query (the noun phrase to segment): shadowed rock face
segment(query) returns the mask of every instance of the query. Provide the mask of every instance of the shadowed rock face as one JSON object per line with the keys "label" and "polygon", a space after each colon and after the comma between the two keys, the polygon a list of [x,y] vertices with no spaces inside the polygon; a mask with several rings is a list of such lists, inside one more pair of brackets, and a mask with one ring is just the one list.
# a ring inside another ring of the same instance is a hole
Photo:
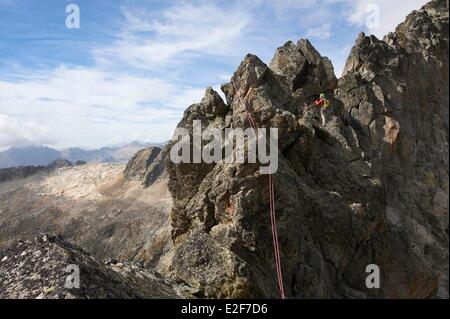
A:
{"label": "shadowed rock face", "polygon": [[41,172],[46,173],[50,170],[47,166],[24,166],[22,167],[16,167],[0,169],[0,183],[11,181],[19,179],[23,179]]}
{"label": "shadowed rock face", "polygon": [[[57,236],[42,235],[31,241],[19,241],[14,243],[5,253],[0,262],[0,298],[72,299],[134,298],[180,298],[180,293],[184,289],[151,270],[143,267],[138,263],[115,263],[101,264],[96,261],[85,251],[69,243]],[[66,285],[66,278],[73,270],[66,272],[66,266],[75,265],[79,267],[79,287],[70,289]]]}
{"label": "shadowed rock face", "polygon": [[[70,161],[59,159],[52,162],[46,166],[23,166],[6,168],[0,169],[0,183],[9,181],[20,180],[39,173],[44,174],[42,175],[49,174],[55,170],[66,167],[72,167],[73,165]],[[74,165],[83,165],[84,162],[79,161]]]}
{"label": "shadowed rock face", "polygon": [[344,115],[348,117],[357,133],[360,149],[364,157],[373,164],[373,168],[382,179],[386,204],[385,236],[388,247],[386,251],[384,264],[386,297],[399,297],[435,295],[448,298],[448,139],[449,133],[448,48],[448,1],[432,1],[421,10],[410,14],[404,23],[400,24],[395,32],[386,36],[383,41],[361,34],[346,64],[344,77],[340,79],[336,97],[342,102]]}
{"label": "shadowed rock face", "polygon": [[151,148],[144,149],[137,152],[128,163],[124,171],[124,176],[129,180],[141,181],[143,185],[147,187],[151,185],[159,178],[164,175],[165,169],[165,157],[166,151],[158,147],[149,147]]}
{"label": "shadowed rock face", "polygon": [[[408,16],[395,32],[380,40],[360,34],[348,60],[343,77],[337,81],[330,62],[316,51],[308,41],[290,42],[279,48],[269,67],[254,55],[248,55],[234,74],[231,82],[222,86],[226,103],[212,89],[208,89],[202,102],[188,107],[179,125],[192,132],[192,120],[201,120],[203,128],[248,127],[242,100],[249,90],[248,101],[257,127],[276,127],[279,131],[279,167],[275,177],[276,205],[284,284],[287,296],[294,298],[448,297],[448,1],[436,0]],[[171,272],[197,289],[197,295],[209,297],[278,297],[269,216],[269,200],[267,176],[259,175],[259,164],[175,164],[168,159],[166,163],[170,190],[174,201],[172,212],[172,238],[175,242]],[[315,110],[303,106],[323,91],[327,93],[333,107],[326,126],[319,126],[315,119]],[[367,289],[365,268],[370,264],[376,264],[381,268],[381,289]]]}

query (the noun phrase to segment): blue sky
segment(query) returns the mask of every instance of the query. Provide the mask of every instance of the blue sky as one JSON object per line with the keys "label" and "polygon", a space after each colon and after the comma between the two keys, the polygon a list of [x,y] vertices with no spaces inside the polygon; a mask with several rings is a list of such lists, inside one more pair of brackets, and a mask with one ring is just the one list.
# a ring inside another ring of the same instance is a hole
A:
{"label": "blue sky", "polygon": [[[321,53],[331,59],[339,76],[349,52],[359,32],[371,33],[381,37],[400,23],[411,10],[420,8],[426,0],[393,1],[389,0],[220,0],[166,1],[139,0],[0,0],[0,150],[15,146],[43,144],[59,148],[78,146],[92,148],[137,140],[158,142],[168,140],[186,107],[200,100],[207,85],[219,90],[220,84],[227,82],[246,53],[254,53],[268,64],[276,49],[287,41],[308,38]],[[81,29],[68,29],[65,24],[67,14],[64,9],[72,2],[80,7]],[[379,24],[367,25],[369,15],[378,14]]]}

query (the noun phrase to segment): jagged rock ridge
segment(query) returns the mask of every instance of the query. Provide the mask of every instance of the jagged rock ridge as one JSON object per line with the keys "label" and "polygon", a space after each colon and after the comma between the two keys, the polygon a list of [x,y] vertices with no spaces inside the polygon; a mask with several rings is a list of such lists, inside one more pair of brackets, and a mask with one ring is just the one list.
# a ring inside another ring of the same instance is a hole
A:
{"label": "jagged rock ridge", "polygon": [[[248,127],[242,100],[250,88],[249,104],[258,126],[279,128],[279,171],[275,174],[276,202],[284,282],[288,298],[413,298],[448,297],[448,1],[434,0],[420,10],[413,12],[398,29],[381,40],[361,34],[352,50],[341,79],[336,79],[331,62],[320,55],[308,41],[290,42],[279,48],[269,66],[253,55],[246,56],[229,83],[222,86],[226,102],[212,88],[208,88],[202,101],[189,107],[179,125],[192,131],[192,120],[200,119],[204,128]],[[8,235],[0,244],[10,240],[20,229],[29,235],[28,227],[47,227],[46,218],[57,222],[52,227],[63,226],[67,235],[97,256],[116,255],[122,259],[145,260],[176,280],[165,280],[146,267],[135,263],[109,262],[105,265],[96,262],[83,251],[58,238],[16,243],[8,250],[0,252],[0,297],[42,298],[95,298],[184,297],[176,281],[190,285],[189,296],[208,297],[278,297],[268,209],[267,176],[260,175],[258,164],[174,164],[166,156],[168,149],[143,150],[133,158],[124,172],[126,182],[121,173],[108,183],[98,185],[92,190],[85,190],[72,173],[45,182],[26,200],[17,200],[16,193],[33,185],[12,185],[15,189],[0,192],[9,201],[1,206],[3,233]],[[68,262],[80,264],[88,275],[87,286],[76,294],[63,288],[61,272]],[[325,127],[318,124],[316,108],[304,107],[321,92],[326,92],[333,108]],[[380,266],[383,281],[379,290],[365,287],[366,266],[374,263]],[[167,177],[173,200],[172,219],[173,248],[169,240],[167,212],[171,205],[164,195],[165,181],[155,182],[160,176]],[[61,217],[66,209],[76,218],[68,223]],[[150,187],[144,191],[133,186],[136,180]],[[18,218],[16,211],[26,212],[28,208],[34,213]],[[161,203],[148,200],[154,195],[163,197]],[[49,258],[51,269],[45,268],[43,255]],[[90,166],[79,171],[90,178]],[[60,190],[61,179],[71,187]],[[47,204],[62,205],[48,211]],[[58,198],[47,198],[56,191]]]}
{"label": "jagged rock ridge", "polygon": [[[283,272],[287,296],[293,298],[327,297],[350,298],[401,298],[448,297],[448,4],[448,0],[435,0],[408,16],[405,22],[382,40],[361,33],[346,64],[344,76],[338,81],[334,76],[331,63],[317,52],[308,41],[290,42],[279,48],[269,67],[254,55],[248,55],[234,74],[231,82],[222,86],[226,103],[209,87],[201,103],[189,106],[179,125],[192,132],[192,120],[201,120],[204,128],[248,127],[242,102],[250,87],[249,104],[258,127],[277,127],[279,131],[279,169],[275,176],[277,210]],[[269,205],[266,176],[260,176],[257,164],[176,164],[166,160],[170,188],[174,200],[172,213],[174,249],[172,275],[183,279],[198,290],[198,295],[209,297],[278,297],[268,214]],[[321,92],[327,92],[333,107],[325,128],[317,125],[315,110],[303,106]],[[382,271],[382,288],[369,290],[365,285],[365,267],[376,263]]]}

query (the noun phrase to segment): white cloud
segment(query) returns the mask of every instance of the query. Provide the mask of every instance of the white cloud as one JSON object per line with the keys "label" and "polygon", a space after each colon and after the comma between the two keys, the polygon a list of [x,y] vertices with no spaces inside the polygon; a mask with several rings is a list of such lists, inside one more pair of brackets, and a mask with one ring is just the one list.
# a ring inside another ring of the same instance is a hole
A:
{"label": "white cloud", "polygon": [[123,13],[126,19],[118,40],[111,47],[99,48],[94,52],[96,60],[101,63],[116,61],[121,61],[138,68],[153,71],[175,67],[180,63],[186,62],[185,55],[218,55],[222,56],[235,54],[234,48],[238,45],[244,34],[245,29],[250,22],[250,18],[246,11],[233,6],[222,8],[216,5],[205,4],[198,6],[187,4],[178,4],[169,8],[155,16],[155,13],[135,8],[124,8]]}
{"label": "white cloud", "polygon": [[261,0],[257,2],[264,3],[273,8],[277,16],[281,19],[291,15],[292,11],[296,11],[312,7],[318,4],[320,0],[300,0],[302,1],[296,0]]}
{"label": "white cloud", "polygon": [[305,33],[306,38],[316,38],[322,40],[328,39],[330,38],[332,34],[331,29],[331,25],[330,23],[326,23],[316,28],[311,28],[307,30],[306,35]]}
{"label": "white cloud", "polygon": [[[9,119],[20,119],[32,120],[51,128],[58,140],[57,147],[74,146],[80,142],[89,147],[98,147],[113,141],[122,140],[125,135],[145,140],[163,141],[168,139],[186,107],[201,100],[206,88],[193,86],[184,77],[189,76],[182,67],[191,64],[193,57],[217,56],[221,59],[236,53],[236,49],[243,40],[250,17],[247,11],[232,5],[222,6],[206,3],[196,5],[183,3],[174,5],[157,12],[131,6],[122,8],[124,19],[117,40],[106,46],[92,48],[95,65],[88,67],[71,67],[62,65],[54,70],[36,71],[15,66],[16,79],[0,80],[0,112],[7,115]],[[209,84],[214,85],[221,79],[217,74],[217,80]]]}
{"label": "white cloud", "polygon": [[[404,21],[405,17],[413,10],[417,10],[430,0],[413,0],[403,1],[381,0],[348,0],[352,5],[353,10],[351,12],[348,17],[349,22],[360,27],[365,27],[370,34],[374,34],[379,38],[381,38],[389,32],[394,31],[397,25]],[[373,20],[370,19],[373,15],[379,13],[379,26],[372,25]]]}
{"label": "white cloud", "polygon": [[[206,88],[193,86],[183,77],[190,76],[180,67],[192,63],[192,56],[226,56],[235,54],[250,18],[246,11],[241,11],[235,6],[227,5],[222,8],[212,4],[193,5],[189,4],[178,4],[158,12],[129,6],[123,9],[124,21],[116,41],[107,46],[92,48],[95,64],[88,67],[71,67],[63,65],[52,70],[38,71],[14,66],[15,78],[0,79],[0,113],[7,115],[9,120],[23,119],[40,123],[50,128],[57,139],[57,147],[73,146],[81,143],[88,147],[99,147],[111,141],[122,140],[124,135],[137,136],[142,140],[147,136],[155,141],[162,141],[168,139],[186,107],[201,100]],[[9,131],[20,128],[8,127]]]}
{"label": "white cloud", "polygon": [[[19,124],[19,119],[29,122],[36,122],[45,127],[51,128],[54,135],[58,140],[57,146],[66,146],[75,145],[81,140],[86,140],[86,146],[95,147],[105,144],[106,140],[111,139],[128,131],[132,135],[131,128],[159,140],[167,139],[184,109],[189,105],[201,99],[204,91],[188,86],[178,86],[164,80],[103,71],[93,68],[76,68],[60,67],[50,72],[35,73],[31,72],[19,81],[10,82],[0,81],[0,112],[8,116],[8,120],[3,123],[14,121]],[[18,142],[27,140],[21,137],[21,127],[17,125],[4,125],[5,132],[12,132],[15,128]],[[3,133],[1,143],[4,147],[15,140]],[[35,126],[29,126],[31,130],[40,128]],[[39,137],[34,143],[43,140]],[[26,137],[34,134],[26,133]],[[36,134],[37,138],[43,134]]]}
{"label": "white cloud", "polygon": [[47,127],[34,122],[24,121],[20,121],[6,115],[2,114],[0,116],[0,150],[6,149],[15,146],[25,146],[47,144],[52,144],[55,140],[50,129]]}

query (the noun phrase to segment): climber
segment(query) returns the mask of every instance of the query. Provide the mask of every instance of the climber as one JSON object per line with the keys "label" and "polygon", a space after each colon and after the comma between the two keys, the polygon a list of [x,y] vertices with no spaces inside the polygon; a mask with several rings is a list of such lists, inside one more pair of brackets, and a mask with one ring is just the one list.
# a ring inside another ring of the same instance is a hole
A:
{"label": "climber", "polygon": [[324,93],[321,93],[320,96],[319,100],[314,101],[314,104],[318,107],[320,108],[320,113],[322,122],[322,126],[325,126],[326,124],[326,118],[325,114],[327,111],[330,105],[330,101],[327,99],[326,98]]}

